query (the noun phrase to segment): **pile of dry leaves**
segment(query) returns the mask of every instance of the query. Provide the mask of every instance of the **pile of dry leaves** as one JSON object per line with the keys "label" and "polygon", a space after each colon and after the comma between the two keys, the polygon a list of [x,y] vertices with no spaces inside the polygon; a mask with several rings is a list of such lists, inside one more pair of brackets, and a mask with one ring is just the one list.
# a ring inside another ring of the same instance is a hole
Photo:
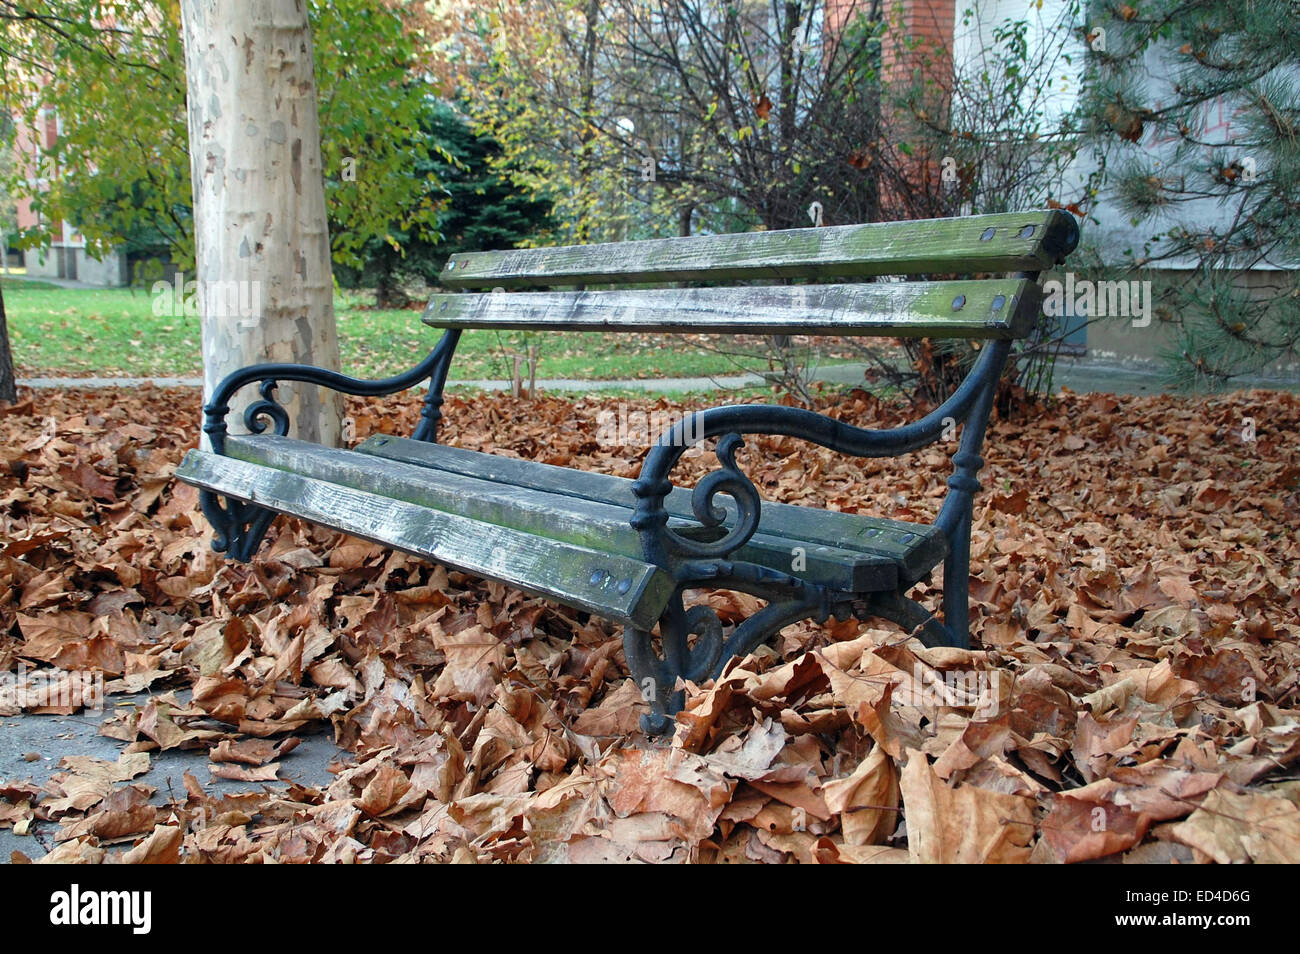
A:
{"label": "pile of dry leaves", "polygon": [[[128,393],[45,392],[0,413],[0,673],[32,666],[104,673],[109,693],[151,691],[151,702],[107,720],[102,731],[123,743],[119,761],[69,758],[46,785],[0,778],[0,824],[26,831],[35,819],[58,823],[52,860],[109,861],[944,861],[1300,861],[1300,650],[1300,451],[1300,399],[1258,391],[1209,400],[1076,396],[994,427],[974,529],[975,651],[927,649],[897,630],[852,624],[799,625],[713,683],[691,688],[672,743],[648,742],[636,729],[644,705],[627,675],[617,629],[600,620],[283,518],[253,565],[231,565],[212,552],[194,492],[169,476],[197,432],[198,394],[147,390]],[[741,457],[767,498],[921,521],[934,517],[947,475],[944,447],[892,461],[852,461],[790,439],[752,439]],[[628,476],[636,474],[642,447],[603,447],[596,441],[599,401],[449,399],[445,439],[462,446]],[[184,796],[165,801],[138,779],[158,749],[205,748],[215,777],[247,780],[247,794],[213,796],[191,775]],[[328,723],[342,752],[325,789],[272,783],[299,730]],[[416,403],[399,398],[351,404],[357,434],[411,432]],[[858,393],[832,411],[863,426],[896,424],[904,412]],[[751,598],[720,592],[702,596],[732,623],[754,610]],[[684,462],[681,483],[708,469],[707,456]],[[630,410],[678,410],[647,400]]]}

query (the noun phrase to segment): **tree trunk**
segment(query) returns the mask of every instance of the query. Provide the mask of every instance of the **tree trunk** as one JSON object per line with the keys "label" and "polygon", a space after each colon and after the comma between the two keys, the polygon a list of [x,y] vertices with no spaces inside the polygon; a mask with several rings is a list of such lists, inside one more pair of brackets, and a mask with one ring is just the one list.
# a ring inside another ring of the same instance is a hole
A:
{"label": "tree trunk", "polygon": [[[339,363],[311,36],[305,0],[264,0],[255,4],[220,0],[182,0],[189,132],[205,387],[207,397],[225,375],[247,364],[283,360],[337,369]],[[276,396],[289,412],[292,435],[335,446],[341,438],[342,398],[313,385],[281,383]],[[242,430],[242,408],[258,398],[250,386],[232,401],[231,431]]]}
{"label": "tree trunk", "polygon": [[[4,304],[2,287],[0,287],[0,403],[12,404],[17,402],[16,377],[11,354]],[[0,247],[0,253],[5,251]]]}
{"label": "tree trunk", "polygon": [[[596,55],[597,47],[597,23],[600,13],[600,0],[588,0],[585,10],[585,29],[582,58],[579,65],[579,114],[583,123],[578,170],[578,182],[586,186],[591,183],[595,166],[594,152],[596,136],[596,124],[594,120]],[[583,215],[576,237],[579,244],[584,244],[590,239],[590,227],[587,216]]]}
{"label": "tree trunk", "polygon": [[375,292],[376,307],[380,309],[396,309],[405,308],[410,305],[410,299],[403,290],[397,273],[398,253],[385,243],[377,258],[377,268]]}
{"label": "tree trunk", "polygon": [[679,223],[678,234],[682,237],[689,237],[692,233],[692,224],[693,212],[695,207],[694,203],[686,203],[679,208]]}

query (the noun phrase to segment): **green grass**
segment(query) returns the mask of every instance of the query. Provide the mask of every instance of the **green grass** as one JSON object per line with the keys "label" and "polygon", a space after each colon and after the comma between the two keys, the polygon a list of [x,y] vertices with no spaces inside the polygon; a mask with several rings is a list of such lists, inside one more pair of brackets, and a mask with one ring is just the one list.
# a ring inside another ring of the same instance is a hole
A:
{"label": "green grass", "polygon": [[[147,289],[67,289],[40,282],[5,281],[4,296],[14,358],[20,376],[201,376],[198,318],[154,313],[154,299]],[[524,351],[530,341],[539,347],[538,378],[643,379],[736,374],[739,370],[733,360],[664,335],[587,333],[532,333],[473,331],[463,335],[452,370],[452,379],[503,379],[511,377],[506,351]],[[369,296],[342,292],[335,301],[344,370],[363,377],[381,377],[405,370],[422,357],[435,342],[439,332],[422,324],[419,310],[376,310],[363,307]]]}

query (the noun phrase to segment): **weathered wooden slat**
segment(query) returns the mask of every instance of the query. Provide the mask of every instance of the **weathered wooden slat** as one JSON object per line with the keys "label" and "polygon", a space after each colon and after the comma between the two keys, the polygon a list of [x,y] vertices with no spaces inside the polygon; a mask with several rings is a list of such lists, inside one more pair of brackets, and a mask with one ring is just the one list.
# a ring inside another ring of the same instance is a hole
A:
{"label": "weathered wooden slat", "polygon": [[981,272],[1043,271],[1062,260],[1078,243],[1078,225],[1068,212],[1040,210],[1021,213],[691,237],[593,245],[453,254],[438,281],[448,288],[530,287],[599,283],[637,283],[706,280],[857,277],[875,275],[962,274]]}
{"label": "weathered wooden slat", "polygon": [[952,338],[1008,338],[1028,335],[1041,311],[1041,297],[1037,284],[1023,279],[940,282],[880,282],[863,284],[757,286],[717,288],[618,290],[611,291],[438,294],[431,297],[422,321],[439,328],[490,328],[532,330],[671,332],[720,332],[770,335],[783,334]]}
{"label": "weathered wooden slat", "polygon": [[[520,482],[495,481],[440,468],[433,477],[427,466],[381,455],[361,454],[274,436],[228,436],[226,453],[243,461],[287,471],[505,527],[637,559],[642,554],[640,539],[630,525],[631,507],[596,498],[554,492],[544,478],[578,474],[559,468]],[[793,545],[801,546],[801,577],[845,591],[869,591],[896,587],[898,566],[887,557],[758,533],[736,557],[789,572],[794,562]],[[696,520],[670,519],[670,526],[680,531],[698,526]],[[527,469],[529,462],[510,461]]]}
{"label": "weathered wooden slat", "polygon": [[[771,541],[772,552],[781,554],[783,562],[767,561],[760,553],[742,557],[789,572],[793,546],[804,546],[811,556],[814,547],[825,546],[878,556],[897,566],[908,580],[916,580],[941,562],[949,551],[946,537],[935,527],[857,514],[850,514],[764,501],[758,532]],[[358,452],[521,487],[606,502],[630,511],[636,504],[630,479],[508,458],[386,435],[376,435],[359,444]],[[690,489],[677,487],[668,496],[664,505],[670,515],[694,523]],[[735,506],[725,495],[717,500],[728,513],[727,524],[735,523]],[[877,588],[863,579],[863,590]]]}
{"label": "weathered wooden slat", "polygon": [[179,480],[395,548],[619,621],[647,629],[653,626],[664,609],[674,584],[669,574],[642,561],[528,533],[294,473],[192,449],[176,472]]}

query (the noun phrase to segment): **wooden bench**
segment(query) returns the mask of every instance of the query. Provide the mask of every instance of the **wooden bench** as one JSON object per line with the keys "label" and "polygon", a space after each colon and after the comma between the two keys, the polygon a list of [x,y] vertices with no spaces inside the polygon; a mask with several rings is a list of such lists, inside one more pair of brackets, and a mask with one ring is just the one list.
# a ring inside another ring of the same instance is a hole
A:
{"label": "wooden bench", "polygon": [[[214,547],[241,561],[251,559],[275,513],[290,514],[622,623],[626,663],[652,704],[644,729],[664,733],[684,701],[679,678],[700,682],[797,620],[891,619],[932,645],[967,646],[970,524],[982,446],[996,386],[1013,342],[1034,330],[1042,309],[1038,273],[1062,261],[1078,242],[1078,224],[1064,211],[1035,211],[974,217],[454,255],[440,279],[454,293],[433,295],[423,320],[445,332],[426,359],[406,374],[374,382],[298,365],[264,364],[234,372],[217,388],[204,412],[210,450],[191,450],[176,475],[201,489],[202,509],[215,528]],[[476,328],[553,330],[961,337],[988,341],[961,386],[942,405],[905,427],[869,431],[805,409],[766,405],[725,406],[702,411],[675,424],[651,448],[636,481],[468,451],[435,443],[447,372],[462,330]],[[898,456],[936,441],[962,422],[946,497],[933,526],[765,502],[734,460],[745,434],[788,435],[861,457]],[[356,395],[392,394],[429,380],[420,423],[412,437],[375,436],[348,451],[290,439],[287,414],[275,400],[276,381],[308,382]],[[685,606],[682,592],[700,588],[741,590],[768,601],[765,607],[729,630],[707,606]],[[716,437],[719,466],[690,490],[674,488],[669,476],[688,445]],[[941,562],[944,566],[942,618],[906,595]],[[247,436],[227,433],[230,397],[253,384],[262,395],[244,414]],[[950,280],[879,281],[882,276],[990,275]],[[656,283],[688,283],[693,287],[644,287]]]}

